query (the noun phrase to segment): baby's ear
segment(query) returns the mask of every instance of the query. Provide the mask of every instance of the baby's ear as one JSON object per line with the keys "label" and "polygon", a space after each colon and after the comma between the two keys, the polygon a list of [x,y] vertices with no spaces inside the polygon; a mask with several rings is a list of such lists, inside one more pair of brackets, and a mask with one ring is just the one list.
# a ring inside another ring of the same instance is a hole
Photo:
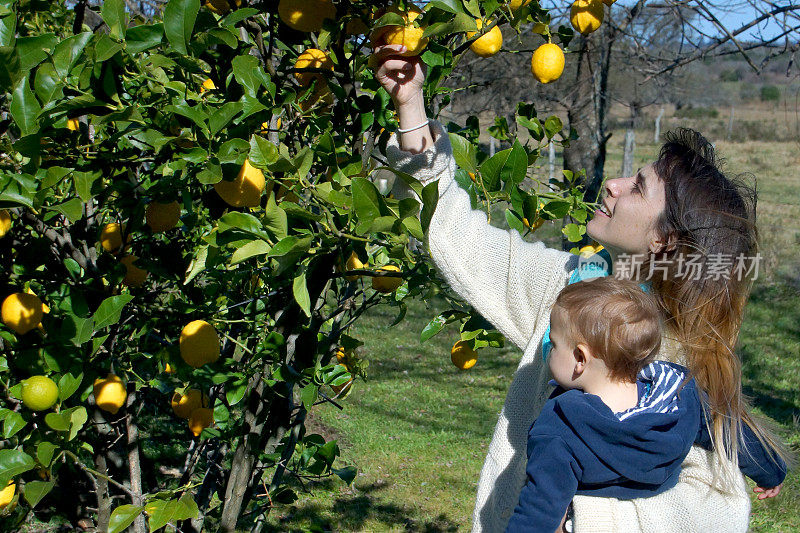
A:
{"label": "baby's ear", "polygon": [[589,358],[593,357],[591,350],[587,345],[583,343],[579,343],[573,350],[573,355],[577,363],[583,364],[585,365]]}

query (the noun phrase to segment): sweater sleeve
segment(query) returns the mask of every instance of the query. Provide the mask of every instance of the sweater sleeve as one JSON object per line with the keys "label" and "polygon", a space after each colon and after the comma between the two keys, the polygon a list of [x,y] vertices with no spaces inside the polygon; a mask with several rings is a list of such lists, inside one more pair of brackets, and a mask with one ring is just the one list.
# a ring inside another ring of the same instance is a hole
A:
{"label": "sweater sleeve", "polygon": [[531,243],[524,241],[517,231],[500,229],[489,225],[485,212],[472,209],[468,193],[459,186],[454,178],[456,165],[447,133],[439,123],[431,122],[436,145],[418,155],[400,149],[395,135],[387,146],[387,158],[390,166],[413,176],[424,184],[438,179],[439,199],[428,230],[428,246],[434,263],[451,288],[487,319],[507,338],[523,351],[532,337],[537,320],[544,314],[558,290],[565,285],[577,263],[576,255],[548,248],[541,242]]}
{"label": "sweater sleeve", "polygon": [[565,442],[559,437],[547,435],[538,435],[530,434],[528,444],[529,459],[526,470],[527,480],[520,494],[519,501],[506,529],[506,533],[520,533],[527,532],[544,533],[555,532],[560,524],[570,502],[577,491],[580,467],[572,456]]}
{"label": "sweater sleeve", "polygon": [[[747,424],[742,423],[742,432],[739,439],[737,456],[740,470],[745,475],[751,479],[760,487],[771,488],[781,484],[786,477],[787,467],[783,460],[769,451],[763,446],[754,432]],[[695,442],[708,450],[712,450],[712,442],[705,416],[704,408],[700,426]]]}

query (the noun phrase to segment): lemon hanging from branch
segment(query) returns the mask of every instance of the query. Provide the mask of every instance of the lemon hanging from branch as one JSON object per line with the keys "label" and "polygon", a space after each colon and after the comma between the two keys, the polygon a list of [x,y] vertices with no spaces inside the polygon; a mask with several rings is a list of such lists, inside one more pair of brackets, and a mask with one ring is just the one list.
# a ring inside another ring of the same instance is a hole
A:
{"label": "lemon hanging from branch", "polygon": [[533,54],[531,61],[531,71],[534,77],[542,83],[549,83],[558,79],[564,71],[565,61],[564,53],[558,45],[551,43],[545,43],[536,49]]}
{"label": "lemon hanging from branch", "polygon": [[583,35],[587,35],[595,31],[601,26],[604,16],[604,5],[602,0],[575,0],[570,9],[570,21],[574,29]]}
{"label": "lemon hanging from branch", "polygon": [[[469,48],[477,55],[484,58],[493,56],[499,52],[502,47],[503,39],[502,33],[498,25],[493,28],[473,42]],[[483,24],[482,19],[475,19],[478,29],[482,28]],[[471,38],[477,34],[477,32],[467,32],[467,38]]]}

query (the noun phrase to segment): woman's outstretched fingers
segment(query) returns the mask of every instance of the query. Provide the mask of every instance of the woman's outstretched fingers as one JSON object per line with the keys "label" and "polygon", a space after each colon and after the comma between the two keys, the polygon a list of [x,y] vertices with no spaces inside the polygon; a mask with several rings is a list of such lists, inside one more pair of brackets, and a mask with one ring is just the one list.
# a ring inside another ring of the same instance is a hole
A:
{"label": "woman's outstretched fingers", "polygon": [[754,487],[753,491],[759,494],[758,499],[761,500],[774,497],[778,495],[782,487],[782,484],[775,487],[769,488],[758,487]]}

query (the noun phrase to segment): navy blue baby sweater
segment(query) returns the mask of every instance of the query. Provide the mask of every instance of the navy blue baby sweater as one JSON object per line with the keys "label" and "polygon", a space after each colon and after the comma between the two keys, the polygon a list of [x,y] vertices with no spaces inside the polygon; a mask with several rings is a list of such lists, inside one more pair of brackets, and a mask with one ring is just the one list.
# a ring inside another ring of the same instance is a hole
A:
{"label": "navy blue baby sweater", "polygon": [[[656,495],[676,485],[680,474],[680,465],[695,442],[710,446],[697,389],[686,368],[672,363],[657,361],[644,368],[638,375],[639,402],[634,408],[616,414],[597,396],[577,390],[566,391],[548,400],[529,433],[527,448],[527,480],[507,528],[507,532],[555,532],[574,494],[630,499]],[[764,487],[777,486],[785,477],[785,465],[775,463],[763,448],[744,432],[751,456],[739,461],[743,472]]]}

